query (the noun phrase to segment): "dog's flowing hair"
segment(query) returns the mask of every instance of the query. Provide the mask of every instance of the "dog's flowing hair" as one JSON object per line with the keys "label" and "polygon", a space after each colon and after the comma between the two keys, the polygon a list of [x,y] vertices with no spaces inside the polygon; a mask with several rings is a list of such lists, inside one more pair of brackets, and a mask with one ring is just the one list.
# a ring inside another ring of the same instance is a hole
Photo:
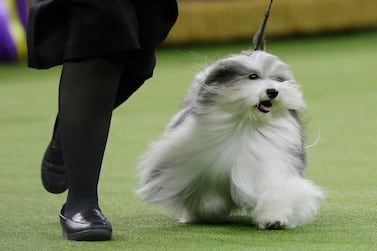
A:
{"label": "dog's flowing hair", "polygon": [[306,105],[300,88],[288,66],[277,57],[264,51],[263,35],[271,4],[270,3],[263,25],[256,37],[256,49],[247,51],[221,59],[197,74],[184,100],[181,110],[173,117],[161,139],[153,143],[141,160],[139,169],[143,186],[137,191],[147,203],[155,203],[182,222],[221,222],[234,212],[242,212],[250,215],[257,226],[262,229],[276,229],[293,228],[311,221],[318,211],[323,192],[309,180],[302,178],[306,163],[306,155],[303,131],[300,115]]}

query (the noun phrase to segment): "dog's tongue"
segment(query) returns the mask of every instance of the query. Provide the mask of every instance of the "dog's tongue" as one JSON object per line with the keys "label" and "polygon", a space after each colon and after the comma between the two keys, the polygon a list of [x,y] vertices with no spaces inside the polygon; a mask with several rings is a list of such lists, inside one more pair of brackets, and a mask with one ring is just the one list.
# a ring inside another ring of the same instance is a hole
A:
{"label": "dog's tongue", "polygon": [[267,113],[271,111],[272,107],[272,103],[269,101],[263,101],[261,102],[260,102],[257,108],[258,108],[258,110],[264,113]]}

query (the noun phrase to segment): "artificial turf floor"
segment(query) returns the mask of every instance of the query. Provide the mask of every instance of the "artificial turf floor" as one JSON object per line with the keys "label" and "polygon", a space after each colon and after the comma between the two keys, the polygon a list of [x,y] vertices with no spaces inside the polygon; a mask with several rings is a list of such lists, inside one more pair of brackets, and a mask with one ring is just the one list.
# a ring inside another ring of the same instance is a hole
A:
{"label": "artificial turf floor", "polygon": [[306,176],[328,192],[328,198],[321,208],[320,213],[312,224],[294,230],[278,231],[266,231],[258,230],[243,218],[229,224],[213,225],[181,225],[158,210],[146,205],[133,193],[138,186],[137,159],[152,140],[157,139],[172,115],[176,112],[190,82],[197,71],[205,64],[225,55],[247,49],[249,45],[245,43],[205,46],[191,46],[160,49],[157,54],[158,62],[154,76],[125,104],[115,111],[103,166],[99,189],[101,208],[112,223],[114,230],[113,241],[102,243],[71,242],[62,239],[58,218],[58,212],[65,198],[65,194],[53,195],[44,191],[40,182],[40,165],[41,157],[50,137],[57,107],[57,86],[59,75],[59,67],[46,71],[39,71],[26,68],[24,64],[0,65],[0,250],[353,250],[377,250],[377,111],[377,72],[376,68],[377,48],[377,32],[372,31],[335,36],[277,40],[269,41],[267,47],[269,51],[279,56],[290,65],[303,88],[308,107],[304,115],[308,145],[314,141],[320,131],[321,136],[319,142],[308,150],[309,163]]}

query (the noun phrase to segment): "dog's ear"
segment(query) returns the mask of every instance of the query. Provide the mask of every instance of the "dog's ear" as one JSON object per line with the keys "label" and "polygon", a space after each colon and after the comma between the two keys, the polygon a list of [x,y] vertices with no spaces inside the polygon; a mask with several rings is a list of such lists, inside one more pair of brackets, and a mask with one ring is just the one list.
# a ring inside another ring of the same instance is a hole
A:
{"label": "dog's ear", "polygon": [[204,83],[207,85],[210,85],[215,82],[219,84],[222,83],[226,83],[228,82],[236,76],[239,75],[239,70],[240,72],[242,68],[238,66],[238,64],[228,64],[223,60],[224,61],[217,62],[213,68],[211,70],[207,76]]}
{"label": "dog's ear", "polygon": [[225,67],[224,65],[220,64],[219,64],[209,73],[204,82],[207,85],[209,85],[215,82],[220,83],[229,81],[236,73],[236,72],[234,69]]}
{"label": "dog's ear", "polygon": [[264,35],[267,22],[268,19],[270,14],[270,10],[272,5],[273,0],[270,0],[269,6],[268,7],[265,13],[265,16],[262,24],[259,30],[255,35],[253,39],[254,45],[255,43],[255,49],[253,50],[265,50],[265,42]]}
{"label": "dog's ear", "polygon": [[235,59],[231,57],[220,60],[220,61],[216,62],[216,63],[208,73],[208,74],[203,84],[210,85],[214,83],[220,84],[232,82],[232,80],[234,80],[243,76],[248,76],[246,75],[250,74],[250,69],[243,64],[238,60]]}

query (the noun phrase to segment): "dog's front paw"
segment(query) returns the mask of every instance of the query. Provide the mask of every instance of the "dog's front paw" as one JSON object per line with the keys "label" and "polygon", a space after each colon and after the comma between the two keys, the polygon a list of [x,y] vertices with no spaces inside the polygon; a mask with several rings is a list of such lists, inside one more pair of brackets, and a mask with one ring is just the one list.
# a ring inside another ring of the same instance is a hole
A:
{"label": "dog's front paw", "polygon": [[265,213],[261,215],[256,215],[255,214],[256,218],[254,218],[256,224],[259,229],[266,230],[276,230],[291,229],[295,227],[295,225],[292,225],[287,218],[283,215],[278,216],[277,213],[270,215]]}
{"label": "dog's front paw", "polygon": [[258,224],[258,226],[260,229],[271,230],[282,230],[287,228],[285,224],[279,221],[273,221],[275,222],[270,222],[262,224]]}
{"label": "dog's front paw", "polygon": [[324,196],[321,190],[309,181],[297,178],[293,178],[280,183],[273,189],[270,187],[265,187],[266,191],[259,198],[253,212],[253,217],[258,227],[262,229],[292,229],[306,224],[311,222],[318,211],[320,202]]}

